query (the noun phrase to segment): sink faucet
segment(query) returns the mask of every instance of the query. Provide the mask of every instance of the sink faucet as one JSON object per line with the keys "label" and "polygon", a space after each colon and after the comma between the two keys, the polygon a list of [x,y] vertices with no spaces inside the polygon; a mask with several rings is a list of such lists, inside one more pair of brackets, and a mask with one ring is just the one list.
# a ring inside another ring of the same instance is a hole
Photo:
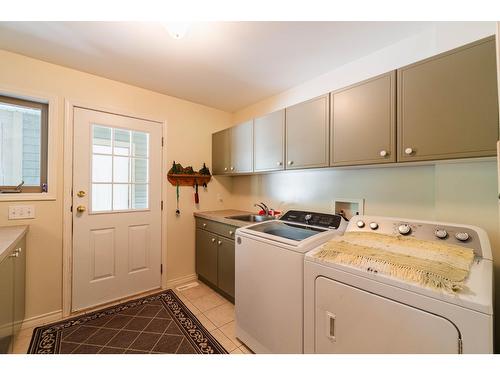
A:
{"label": "sink faucet", "polygon": [[262,202],[259,203],[261,204],[256,203],[255,205],[254,203],[254,207],[258,207],[262,209],[265,213],[266,216],[269,216],[269,209],[266,204],[265,204]]}

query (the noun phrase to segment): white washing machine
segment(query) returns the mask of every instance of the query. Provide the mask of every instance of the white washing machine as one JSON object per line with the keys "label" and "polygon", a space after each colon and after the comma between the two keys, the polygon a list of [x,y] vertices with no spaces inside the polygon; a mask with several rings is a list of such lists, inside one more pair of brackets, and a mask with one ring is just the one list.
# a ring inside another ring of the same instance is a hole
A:
{"label": "white washing machine", "polygon": [[319,248],[309,252],[305,258],[304,300],[304,345],[306,353],[493,353],[493,274],[491,248],[486,232],[474,226],[394,218],[358,216],[350,220],[346,232],[359,231],[412,236],[418,239],[437,241],[468,247],[474,249],[475,257],[464,290],[456,294],[433,289],[382,274],[372,267],[368,269],[325,261],[314,257]]}
{"label": "white washing machine", "polygon": [[336,236],[342,234],[348,224],[340,216],[335,215],[302,211],[289,211],[279,220],[273,220],[237,229],[236,234],[235,275],[235,298],[236,336],[255,353],[303,353],[303,284],[304,254],[314,248]]}

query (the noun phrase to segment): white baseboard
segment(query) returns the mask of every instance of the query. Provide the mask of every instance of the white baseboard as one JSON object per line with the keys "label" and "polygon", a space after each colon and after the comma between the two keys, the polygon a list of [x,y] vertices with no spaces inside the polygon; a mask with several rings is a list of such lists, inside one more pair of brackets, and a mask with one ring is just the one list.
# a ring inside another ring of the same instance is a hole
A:
{"label": "white baseboard", "polygon": [[63,319],[62,318],[62,310],[56,310],[58,311],[51,312],[37,316],[29,318],[24,320],[21,327],[21,330],[25,329],[32,328],[43,325]]}
{"label": "white baseboard", "polygon": [[169,280],[167,280],[167,283],[166,288],[169,289],[174,288],[180,285],[188,283],[194,281],[198,279],[197,274],[193,274],[185,276]]}

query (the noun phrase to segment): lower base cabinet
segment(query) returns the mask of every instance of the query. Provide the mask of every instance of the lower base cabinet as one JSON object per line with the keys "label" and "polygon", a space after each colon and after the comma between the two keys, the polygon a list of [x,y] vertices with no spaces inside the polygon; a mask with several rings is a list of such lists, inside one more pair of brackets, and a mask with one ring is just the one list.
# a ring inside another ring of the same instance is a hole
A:
{"label": "lower base cabinet", "polygon": [[196,272],[200,280],[206,283],[225,297],[234,302],[235,286],[235,243],[233,237],[236,228],[217,223],[212,226],[208,226],[208,230],[200,228],[206,221],[203,223],[198,223],[196,230]]}
{"label": "lower base cabinet", "polygon": [[20,329],[25,317],[25,276],[26,254],[26,241],[24,236],[14,245],[14,249],[0,262],[0,353],[12,353],[14,338]]}
{"label": "lower base cabinet", "polygon": [[234,240],[230,240],[223,238],[219,238],[218,243],[218,287],[234,299],[235,291],[235,244]]}

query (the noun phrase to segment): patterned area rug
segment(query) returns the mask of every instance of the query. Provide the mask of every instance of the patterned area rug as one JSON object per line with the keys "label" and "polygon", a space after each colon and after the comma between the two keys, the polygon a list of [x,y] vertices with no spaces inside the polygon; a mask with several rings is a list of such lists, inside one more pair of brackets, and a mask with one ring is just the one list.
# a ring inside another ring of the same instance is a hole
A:
{"label": "patterned area rug", "polygon": [[175,294],[171,289],[156,294],[55,323],[35,328],[27,354],[133,354],[163,353],[194,354],[227,354],[227,352],[203,326]]}

